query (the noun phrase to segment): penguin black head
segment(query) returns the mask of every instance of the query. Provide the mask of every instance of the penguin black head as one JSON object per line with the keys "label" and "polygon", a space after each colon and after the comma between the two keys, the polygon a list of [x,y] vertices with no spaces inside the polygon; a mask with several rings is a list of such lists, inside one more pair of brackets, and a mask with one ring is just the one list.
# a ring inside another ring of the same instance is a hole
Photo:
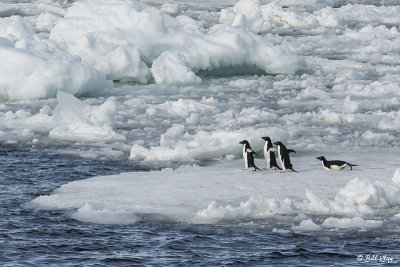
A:
{"label": "penguin black head", "polygon": [[249,145],[249,142],[247,140],[243,140],[238,143],[243,144]]}
{"label": "penguin black head", "polygon": [[325,158],[324,156],[320,156],[315,159],[317,159],[322,161],[326,159]]}
{"label": "penguin black head", "polygon": [[262,139],[270,143],[271,141],[270,137],[266,136],[265,137],[261,137]]}
{"label": "penguin black head", "polygon": [[275,145],[284,147],[283,143],[279,141],[274,143]]}

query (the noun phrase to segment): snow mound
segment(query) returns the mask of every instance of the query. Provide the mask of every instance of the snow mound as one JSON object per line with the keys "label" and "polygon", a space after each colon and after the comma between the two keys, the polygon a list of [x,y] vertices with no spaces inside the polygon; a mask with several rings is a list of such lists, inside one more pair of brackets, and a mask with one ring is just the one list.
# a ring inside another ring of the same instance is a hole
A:
{"label": "snow mound", "polygon": [[[154,65],[152,72],[156,81],[172,84],[175,78],[173,74],[177,71],[183,72],[176,76],[176,83],[199,81],[193,74],[201,70],[211,71],[219,68],[241,66],[245,68],[255,66],[261,70],[272,73],[293,73],[300,69],[306,68],[305,61],[300,58],[283,46],[275,46],[265,39],[250,32],[224,25],[217,25],[206,31],[198,28],[197,24],[190,18],[183,16],[173,17],[154,7],[149,6],[137,0],[109,0],[103,1],[87,0],[76,2],[68,9],[64,18],[59,20],[50,34],[50,39],[64,45],[66,50],[73,55],[78,55],[87,63],[103,73],[109,78],[114,80],[135,81],[145,83],[149,81],[151,75],[150,66]],[[171,65],[179,68],[172,73],[164,71]],[[170,54],[162,55],[165,51]],[[181,56],[176,57],[178,51]]]}
{"label": "snow mound", "polygon": [[[400,205],[400,187],[393,185],[381,185],[377,182],[372,182],[358,178],[354,178],[345,187],[340,189],[334,200],[324,199],[319,197],[311,191],[306,188],[306,199],[301,201],[288,198],[283,199],[275,198],[257,198],[251,197],[246,201],[241,202],[238,206],[227,205],[223,206],[218,205],[214,202],[211,202],[208,207],[197,212],[195,217],[198,222],[203,223],[213,223],[228,220],[237,220],[247,218],[267,218],[274,215],[289,215],[305,213],[322,215],[327,214],[352,215],[353,214],[373,214],[376,210]],[[324,226],[339,225],[339,224],[362,227],[377,227],[381,225],[381,222],[371,221],[362,221],[358,218],[351,221],[330,219]],[[304,227],[312,224],[308,221]]]}
{"label": "snow mound", "polygon": [[0,47],[0,56],[2,60],[0,67],[0,96],[13,100],[47,98],[55,97],[58,90],[64,91],[72,94],[79,95],[103,89],[112,87],[112,82],[106,80],[103,75],[86,65],[76,60],[69,58],[60,58],[47,53],[40,53],[9,47]]}
{"label": "snow mound", "polygon": [[178,53],[168,51],[161,54],[157,59],[153,61],[151,72],[157,84],[164,84],[168,85],[177,84],[198,83],[202,82],[200,78],[196,76],[189,66],[187,62],[186,57]]}
{"label": "snow mound", "polygon": [[119,134],[114,131],[115,116],[117,112],[116,102],[114,98],[109,98],[102,104],[98,106],[90,106],[80,101],[72,95],[59,91],[57,95],[58,104],[55,108],[53,115],[54,118],[57,122],[58,126],[53,129],[49,132],[49,136],[54,139],[69,140],[98,141],[126,140],[124,136]]}
{"label": "snow mound", "polygon": [[330,217],[326,219],[325,219],[323,223],[322,224],[323,227],[332,228],[346,229],[349,228],[375,228],[383,226],[383,222],[378,220],[366,220],[360,217],[348,218],[336,218]]}
{"label": "snow mound", "polygon": [[34,36],[35,32],[33,25],[23,18],[22,18],[18,16],[13,16],[5,18],[0,18],[0,37],[6,38],[10,40],[11,41],[15,42],[19,40],[32,40]]}
{"label": "snow mound", "polygon": [[[218,130],[210,131],[200,130],[193,134],[188,133],[183,125],[174,125],[160,136],[160,145],[147,148],[143,146],[136,144],[131,148],[129,159],[137,161],[152,161],[205,160],[238,154],[241,150],[240,141],[247,138],[255,151],[261,151],[263,146],[263,140],[258,136],[265,136],[265,128],[257,129],[250,127],[243,128],[239,130]],[[272,127],[268,131],[276,136],[285,136],[288,134],[295,134],[295,130],[288,129],[286,133],[282,128]],[[185,112],[184,110],[180,112],[181,116]],[[193,117],[191,115],[189,119]]]}
{"label": "snow mound", "polygon": [[393,183],[398,184],[400,184],[400,168],[397,168],[395,172],[392,179]]}
{"label": "snow mound", "polygon": [[[278,1],[240,0],[234,6],[222,10],[219,20],[222,23],[236,27],[247,29],[256,33],[274,31],[274,30],[285,31],[302,30],[309,31],[311,30],[323,32],[333,28],[340,28],[345,29],[350,23],[399,25],[400,21],[398,14],[400,8],[396,6],[377,6],[369,5],[349,4],[336,8],[330,7],[335,5],[335,1],[298,1],[286,0]],[[286,6],[307,6],[308,3],[308,9],[318,9],[312,13],[306,12],[293,11]]]}
{"label": "snow mound", "polygon": [[306,219],[308,220],[304,220],[299,224],[301,225],[296,226],[292,226],[291,230],[300,231],[320,231],[322,227],[314,223],[312,219]]}
{"label": "snow mound", "polygon": [[[8,132],[4,137],[5,140],[24,140],[28,139],[32,140],[32,144],[38,141],[37,134],[48,136],[53,139],[75,141],[116,141],[125,140],[125,136],[115,131],[115,117],[117,114],[117,107],[115,98],[111,97],[107,99],[100,104],[86,103],[91,101],[82,101],[70,94],[58,91],[56,100],[46,100],[48,104],[55,102],[57,105],[53,108],[47,105],[43,105],[37,112],[29,112],[22,109],[14,111],[0,112],[0,126]],[[117,152],[110,149],[107,153],[110,155]]]}
{"label": "snow mound", "polygon": [[374,183],[360,179],[361,178],[355,178],[348,183],[345,188],[341,189],[335,199],[337,202],[341,202],[347,204],[359,206],[368,205],[366,206],[387,207],[390,203],[391,202],[383,185],[379,184],[378,182]]}
{"label": "snow mound", "polygon": [[92,68],[86,64],[81,63],[79,57],[72,57],[55,48],[53,50],[46,41],[42,40],[36,35],[33,25],[26,21],[24,18],[12,16],[8,18],[0,18],[0,55],[2,63],[0,65],[0,98],[4,98],[13,100],[47,98],[55,97],[58,89],[72,94],[79,95],[112,87],[114,83],[106,80],[105,76]]}

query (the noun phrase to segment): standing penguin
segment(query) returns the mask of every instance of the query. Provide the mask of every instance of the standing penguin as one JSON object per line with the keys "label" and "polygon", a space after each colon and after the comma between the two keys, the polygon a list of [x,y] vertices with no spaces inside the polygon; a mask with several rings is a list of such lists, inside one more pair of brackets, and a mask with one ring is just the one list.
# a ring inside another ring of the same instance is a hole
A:
{"label": "standing penguin", "polygon": [[293,166],[290,161],[289,153],[292,152],[296,152],[292,149],[288,149],[284,146],[282,142],[276,142],[273,144],[277,145],[278,149],[278,156],[284,173],[285,172],[289,169],[295,172],[298,172],[293,169]]}
{"label": "standing penguin", "polygon": [[283,169],[279,167],[276,161],[275,153],[273,151],[277,150],[273,148],[273,145],[271,140],[270,137],[261,137],[262,139],[266,141],[264,147],[264,157],[266,161],[267,167],[266,169],[270,169],[270,168],[274,167],[280,170],[282,170]]}
{"label": "standing penguin", "polygon": [[334,171],[346,169],[344,168],[349,167],[350,167],[351,171],[353,166],[358,166],[347,162],[339,160],[335,160],[329,161],[323,156],[319,156],[321,157],[317,157],[317,159],[321,160],[323,168],[329,171],[336,170]]}
{"label": "standing penguin", "polygon": [[257,169],[261,170],[254,164],[254,155],[252,154],[256,154],[257,155],[252,149],[248,141],[246,140],[244,140],[238,143],[243,144],[243,158],[245,162],[245,168],[243,169],[254,168],[254,171],[258,170]]}

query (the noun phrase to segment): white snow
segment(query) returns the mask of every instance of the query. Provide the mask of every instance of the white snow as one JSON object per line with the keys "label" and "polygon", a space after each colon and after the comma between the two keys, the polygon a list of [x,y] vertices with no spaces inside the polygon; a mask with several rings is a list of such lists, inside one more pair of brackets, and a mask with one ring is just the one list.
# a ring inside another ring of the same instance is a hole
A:
{"label": "white snow", "polygon": [[292,9],[283,7],[297,5],[306,7],[307,3],[299,3],[298,1],[270,1],[248,0],[240,0],[233,6],[222,10],[219,20],[222,23],[231,25],[234,27],[241,27],[257,33],[278,30],[283,30],[290,33],[294,30],[321,32],[327,31],[331,28],[337,28],[341,29],[347,27],[350,23],[371,24],[383,23],[391,25],[400,23],[400,19],[396,14],[400,9],[398,6],[389,6],[391,7],[370,5],[348,4],[335,9],[328,5],[334,4],[334,1],[312,1],[315,3],[308,3],[313,5],[317,9],[311,13],[306,12],[299,8],[297,12]]}
{"label": "white snow", "polygon": [[325,219],[323,223],[322,224],[323,227],[330,228],[337,228],[341,229],[352,228],[375,228],[383,226],[383,222],[378,220],[366,220],[360,217],[348,218],[336,218],[330,217],[326,219]]}
{"label": "white snow", "polygon": [[[188,133],[185,129],[183,125],[174,125],[160,136],[160,146],[156,146],[148,148],[136,144],[131,149],[129,158],[132,160],[157,161],[197,160],[204,160],[221,157],[232,154],[238,154],[238,142],[246,138],[253,144],[253,148],[257,151],[262,151],[263,143],[261,136],[265,135],[265,129],[255,129],[250,127],[237,130],[231,130],[199,131],[193,135]],[[269,131],[281,136],[286,136],[287,133],[279,129],[272,128]],[[193,118],[190,115],[189,119]]]}
{"label": "white snow", "polygon": [[73,96],[59,91],[57,95],[58,105],[54,108],[53,116],[58,125],[48,133],[51,138],[65,140],[82,140],[91,141],[114,140],[125,140],[124,136],[119,134],[114,131],[114,123],[117,110],[115,99],[111,98],[107,99],[104,103],[99,106],[91,106],[83,103]]}
{"label": "white snow", "polygon": [[303,221],[297,226],[292,226],[292,230],[299,231],[319,231],[321,230],[321,226],[318,225],[313,222],[312,219],[308,219]]}
{"label": "white snow", "polygon": [[396,214],[391,218],[391,219],[395,221],[400,221],[400,213]]}
{"label": "white snow", "polygon": [[275,233],[283,234],[287,234],[291,232],[288,230],[281,229],[273,228],[272,232]]}
{"label": "white snow", "polygon": [[45,12],[40,14],[35,25],[35,30],[39,32],[49,32],[53,29],[57,22],[61,17],[58,15],[51,12]]}
{"label": "white snow", "polygon": [[[333,175],[320,169],[317,175],[310,176],[312,172],[282,174],[274,171],[242,171],[238,165],[234,169],[232,164],[218,164],[212,167],[185,166],[175,170],[167,169],[159,171],[127,173],[72,182],[62,186],[50,195],[38,197],[30,202],[30,206],[50,209],[73,210],[72,218],[98,223],[133,223],[150,214],[158,217],[185,223],[208,223],[231,222],[253,219],[278,218],[283,215],[301,219],[300,224],[292,226],[289,230],[300,231],[317,231],[327,228],[374,228],[383,226],[385,222],[375,219],[364,219],[360,217],[366,215],[373,217],[400,206],[400,187],[390,182],[390,177],[380,177],[383,190],[372,190],[368,185],[378,184],[374,176],[364,179],[355,178],[348,181],[355,171],[341,172]],[[328,214],[332,217],[326,218],[320,226],[310,218],[304,219],[305,213],[312,216]],[[390,205],[377,205],[376,201],[391,195]],[[365,191],[369,191],[369,199],[363,197],[355,203],[353,195],[365,195]],[[337,219],[338,215],[347,217]],[[324,194],[325,198],[317,197]],[[347,192],[351,188],[353,192]],[[366,176],[368,171],[363,172]]]}
{"label": "white snow", "polygon": [[72,58],[60,58],[52,56],[45,52],[41,53],[33,53],[25,49],[8,47],[0,47],[0,56],[2,60],[0,67],[0,95],[9,99],[31,99],[55,97],[58,90],[74,94],[83,94],[89,92],[94,92],[101,89],[112,87],[112,82],[106,80],[105,77],[88,66]]}
{"label": "white snow", "polygon": [[162,53],[158,58],[154,60],[152,65],[151,72],[157,84],[168,84],[166,85],[176,84],[201,83],[201,78],[197,77],[190,67],[185,56],[179,53],[167,51]]}
{"label": "white snow", "polygon": [[398,184],[400,184],[400,168],[398,168],[395,172],[392,179],[393,183]]}
{"label": "white snow", "polygon": [[45,40],[41,40],[35,33],[33,25],[23,18],[16,16],[10,16],[12,17],[0,18],[0,41],[3,45],[0,46],[0,55],[2,63],[0,66],[0,97],[13,100],[24,99],[31,99],[55,97],[58,90],[60,90],[77,95],[112,87],[112,82],[106,80],[104,75],[96,71],[88,65],[81,63],[80,58],[70,56],[57,49],[53,50]]}
{"label": "white snow", "polygon": [[[153,7],[144,4],[136,0],[113,0],[101,1],[87,0],[77,2],[68,9],[64,18],[59,20],[50,34],[50,40],[63,44],[68,52],[73,55],[78,55],[87,63],[114,80],[148,82],[150,73],[149,67],[154,64],[152,72],[157,83],[165,82],[170,85],[176,77],[176,83],[199,81],[192,73],[201,70],[211,70],[229,66],[254,66],[265,71],[275,73],[292,73],[300,69],[306,69],[306,63],[285,47],[272,45],[268,40],[249,32],[220,25],[216,25],[206,32],[189,23],[187,18],[174,18]],[[174,70],[175,65],[180,69]],[[171,68],[171,72],[165,72]],[[178,71],[179,75],[174,77]]]}
{"label": "white snow", "polygon": [[113,141],[126,139],[124,135],[115,132],[115,117],[117,112],[117,108],[115,98],[111,97],[105,100],[102,104],[96,105],[86,104],[73,96],[58,90],[57,97],[57,104],[53,109],[45,104],[35,115],[22,109],[15,111],[7,111],[0,118],[1,127],[11,132],[8,138],[16,135],[18,139],[21,131],[25,138],[35,139],[35,134],[45,134],[53,139],[62,140],[85,141]]}

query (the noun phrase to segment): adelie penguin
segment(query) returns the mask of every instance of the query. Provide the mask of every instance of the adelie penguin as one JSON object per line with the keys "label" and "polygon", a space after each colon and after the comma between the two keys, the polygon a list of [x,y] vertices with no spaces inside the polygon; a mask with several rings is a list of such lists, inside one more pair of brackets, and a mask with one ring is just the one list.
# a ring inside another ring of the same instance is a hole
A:
{"label": "adelie penguin", "polygon": [[331,171],[336,171],[343,170],[347,167],[350,167],[351,171],[353,166],[359,166],[357,165],[348,163],[348,162],[337,160],[328,161],[324,156],[317,157],[318,160],[321,160],[323,168],[326,170]]}
{"label": "adelie penguin", "polygon": [[287,149],[283,144],[282,142],[276,142],[273,144],[277,145],[278,149],[277,148],[279,158],[283,172],[286,172],[288,169],[293,171],[296,172],[298,172],[293,169],[293,166],[290,161],[289,153],[291,152],[295,152],[295,150],[291,149]]}
{"label": "adelie penguin", "polygon": [[243,157],[245,164],[245,168],[243,169],[254,168],[254,171],[258,170],[256,169],[261,170],[255,165],[254,160],[254,155],[252,154],[256,154],[252,149],[248,141],[246,140],[244,140],[238,143],[243,144]]}
{"label": "adelie penguin", "polygon": [[270,137],[261,137],[262,139],[266,141],[264,147],[264,157],[266,161],[267,167],[266,169],[269,169],[274,167],[280,170],[282,170],[283,169],[279,167],[276,161],[275,153],[272,151],[277,151],[274,148],[271,140]]}

